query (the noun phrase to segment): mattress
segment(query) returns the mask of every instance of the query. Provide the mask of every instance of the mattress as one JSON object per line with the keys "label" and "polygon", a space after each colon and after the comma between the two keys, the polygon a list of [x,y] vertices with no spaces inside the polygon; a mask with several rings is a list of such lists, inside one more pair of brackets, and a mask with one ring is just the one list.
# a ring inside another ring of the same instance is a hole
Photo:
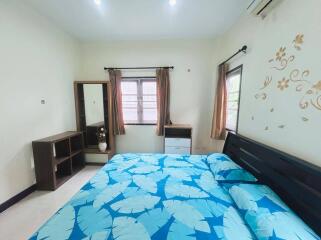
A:
{"label": "mattress", "polygon": [[153,154],[124,154],[117,155],[107,164],[74,196],[30,238],[31,240],[42,239],[93,239],[98,240],[103,239],[132,240],[137,239],[141,240],[150,239],[178,239],[183,240],[202,239],[255,239],[247,225],[246,225],[227,191],[215,180],[206,161],[207,155],[175,155]]}

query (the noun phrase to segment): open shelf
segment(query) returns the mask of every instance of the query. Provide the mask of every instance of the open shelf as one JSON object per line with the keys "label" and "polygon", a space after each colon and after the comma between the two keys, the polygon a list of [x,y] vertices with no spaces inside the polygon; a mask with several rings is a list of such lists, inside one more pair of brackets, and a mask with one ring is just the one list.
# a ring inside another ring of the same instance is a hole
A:
{"label": "open shelf", "polygon": [[83,152],[79,152],[79,153],[73,156],[72,159],[72,170],[74,173],[77,172],[83,168],[84,168],[85,164],[84,154]]}
{"label": "open shelf", "polygon": [[65,156],[67,157],[63,157],[59,158],[55,157],[54,160],[55,164],[58,165],[68,160],[69,160],[70,156]]}
{"label": "open shelf", "polygon": [[56,166],[55,172],[56,182],[57,185],[61,185],[59,184],[65,182],[67,178],[70,178],[72,174],[71,163],[71,159],[69,159]]}
{"label": "open shelf", "polygon": [[75,152],[80,151],[83,149],[83,140],[82,135],[76,135],[78,136],[71,137],[70,140],[70,145],[71,153]]}
{"label": "open shelf", "polygon": [[83,136],[81,132],[67,132],[32,142],[35,164],[37,187],[40,190],[54,190],[65,182],[82,169],[85,165],[83,147]]}
{"label": "open shelf", "polygon": [[82,150],[77,150],[72,152],[71,152],[70,156],[72,157],[84,151]]}
{"label": "open shelf", "polygon": [[166,128],[165,126],[165,137],[168,138],[191,138],[191,129],[189,128],[176,128],[172,127]]}
{"label": "open shelf", "polygon": [[63,139],[63,140],[55,142],[54,145],[54,150],[53,150],[55,158],[59,159],[62,158],[69,157],[70,153],[70,146],[69,139]]}

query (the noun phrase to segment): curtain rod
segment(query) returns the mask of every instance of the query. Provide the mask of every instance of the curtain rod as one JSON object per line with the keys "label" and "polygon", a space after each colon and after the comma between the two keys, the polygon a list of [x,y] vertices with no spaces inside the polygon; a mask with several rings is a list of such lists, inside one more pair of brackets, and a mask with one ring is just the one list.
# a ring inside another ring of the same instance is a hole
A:
{"label": "curtain rod", "polygon": [[127,70],[142,69],[156,69],[161,68],[170,69],[174,69],[174,66],[167,66],[165,67],[127,67],[119,68],[109,67],[105,67],[104,70]]}
{"label": "curtain rod", "polygon": [[245,53],[246,53],[247,47],[245,44],[241,49],[240,49],[234,54],[226,60],[219,65],[221,65],[226,63],[237,55],[242,52]]}

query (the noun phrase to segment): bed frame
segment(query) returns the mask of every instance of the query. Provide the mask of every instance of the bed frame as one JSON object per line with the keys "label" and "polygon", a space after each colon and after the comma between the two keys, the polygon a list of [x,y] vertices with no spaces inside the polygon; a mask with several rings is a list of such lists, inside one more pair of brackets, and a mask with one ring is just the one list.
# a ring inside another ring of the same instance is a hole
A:
{"label": "bed frame", "polygon": [[232,158],[238,164],[256,176],[260,182],[267,185],[273,189],[291,209],[297,213],[304,221],[321,236],[321,168],[277,150],[239,135],[229,133],[225,143],[223,152]]}

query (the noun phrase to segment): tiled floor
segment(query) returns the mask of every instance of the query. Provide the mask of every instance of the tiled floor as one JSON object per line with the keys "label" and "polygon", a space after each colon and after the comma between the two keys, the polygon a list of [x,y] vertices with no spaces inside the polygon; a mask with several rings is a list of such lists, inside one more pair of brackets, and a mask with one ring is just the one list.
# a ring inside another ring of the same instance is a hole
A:
{"label": "tiled floor", "polygon": [[78,191],[97,171],[101,167],[92,166],[88,166],[55,191],[51,192],[37,191],[27,197],[10,208],[0,214],[0,239],[7,240],[23,240],[27,239],[44,223]]}

